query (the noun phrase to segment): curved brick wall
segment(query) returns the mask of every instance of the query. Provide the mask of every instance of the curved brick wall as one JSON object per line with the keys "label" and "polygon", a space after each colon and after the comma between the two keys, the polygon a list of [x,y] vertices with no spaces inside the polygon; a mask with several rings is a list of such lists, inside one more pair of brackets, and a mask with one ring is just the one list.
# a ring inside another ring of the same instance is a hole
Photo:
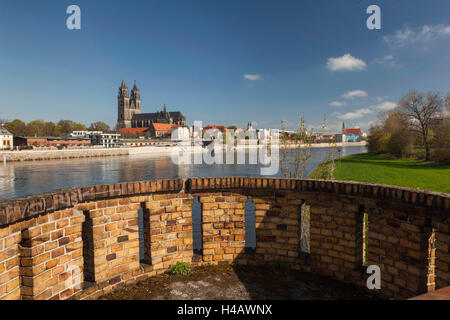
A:
{"label": "curved brick wall", "polygon": [[[447,286],[450,282],[449,225],[450,195],[389,186],[348,182],[259,178],[226,177],[222,178],[200,178],[124,183],[74,189],[0,202],[0,299],[42,299],[95,298],[121,285],[132,283],[166,271],[169,265],[177,261],[185,261],[195,265],[239,262],[253,264],[281,261],[289,262],[291,267],[325,275],[364,286],[367,276],[362,265],[363,214],[368,214],[369,220],[368,264],[377,264],[382,270],[382,293],[395,298],[405,298]],[[256,251],[245,251],[245,204],[249,196],[255,205],[256,225]],[[202,206],[202,254],[193,254],[192,205],[197,196]],[[310,206],[310,253],[300,251],[300,208],[304,203]],[[138,212],[143,209],[144,259],[140,261]]]}

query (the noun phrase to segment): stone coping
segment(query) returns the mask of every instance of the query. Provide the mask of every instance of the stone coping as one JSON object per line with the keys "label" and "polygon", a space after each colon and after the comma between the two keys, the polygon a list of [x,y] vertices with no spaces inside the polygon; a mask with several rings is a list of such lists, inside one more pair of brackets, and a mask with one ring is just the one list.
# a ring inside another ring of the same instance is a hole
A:
{"label": "stone coping", "polygon": [[8,225],[26,218],[72,207],[80,203],[127,196],[136,196],[154,193],[180,193],[210,192],[214,190],[224,190],[279,191],[332,193],[350,196],[356,196],[380,200],[391,201],[403,204],[422,207],[450,213],[450,193],[445,193],[386,185],[348,181],[274,178],[254,177],[209,177],[205,178],[191,178],[142,181],[118,183],[52,191],[47,193],[0,201],[0,226]]}
{"label": "stone coping", "polygon": [[450,300],[450,286],[447,286],[447,287],[431,292],[414,297],[409,299],[410,300]]}

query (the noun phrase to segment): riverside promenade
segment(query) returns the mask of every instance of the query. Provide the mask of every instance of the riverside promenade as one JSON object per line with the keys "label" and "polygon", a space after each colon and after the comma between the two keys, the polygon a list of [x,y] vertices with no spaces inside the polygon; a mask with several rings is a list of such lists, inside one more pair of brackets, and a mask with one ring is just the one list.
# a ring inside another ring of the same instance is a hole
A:
{"label": "riverside promenade", "polygon": [[[174,150],[175,146],[171,145],[165,146],[150,146],[140,147],[118,148],[96,148],[76,149],[54,150],[34,150],[12,151],[0,151],[0,162],[26,161],[51,160],[98,157],[121,156],[128,155],[153,154],[170,155]],[[365,146],[367,142],[363,141],[362,142],[346,143],[336,143],[336,147],[351,146]],[[330,147],[330,144],[326,143],[311,144],[311,148],[325,148]],[[249,147],[251,148],[260,147],[257,145],[243,145],[234,148],[236,149]],[[294,148],[297,146],[291,143],[287,148]],[[278,147],[282,148],[285,146],[281,145]]]}

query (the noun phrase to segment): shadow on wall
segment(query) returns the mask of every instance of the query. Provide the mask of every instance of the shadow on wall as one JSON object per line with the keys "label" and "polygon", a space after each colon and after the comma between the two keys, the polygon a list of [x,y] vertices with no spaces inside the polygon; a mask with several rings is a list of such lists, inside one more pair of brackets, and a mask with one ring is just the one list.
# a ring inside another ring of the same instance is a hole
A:
{"label": "shadow on wall", "polygon": [[[365,265],[378,265],[381,270],[381,293],[389,297],[406,298],[449,285],[449,215],[450,200],[448,195],[394,187],[330,181],[230,177],[226,178],[197,178],[126,183],[59,191],[51,194],[2,202],[0,208],[0,299],[39,299],[96,298],[120,286],[166,272],[171,264],[182,261],[198,266],[212,264],[233,264],[243,266],[236,269],[239,277],[253,299],[264,299],[245,266],[261,266],[273,268],[268,277],[280,275],[279,285],[267,289],[277,293],[295,280],[286,270],[306,271],[356,285],[363,289],[366,285]],[[298,288],[285,292],[283,297],[299,297]]]}
{"label": "shadow on wall", "polygon": [[[194,258],[199,264],[233,264],[236,274],[252,299],[304,299],[333,297],[338,298],[362,298],[357,295],[364,291],[363,287],[353,287],[354,291],[348,293],[348,285],[336,295],[344,286],[339,282],[332,279],[298,271],[316,272],[337,278],[341,280],[353,283],[359,278],[358,284],[364,283],[366,277],[362,265],[363,261],[354,257],[362,257],[362,241],[356,239],[355,232],[359,231],[356,221],[351,219],[335,221],[333,216],[339,216],[345,219],[346,214],[339,214],[337,210],[327,212],[326,206],[314,207],[315,218],[311,218],[311,206],[307,203],[312,199],[311,195],[292,192],[272,191],[231,191],[217,194],[197,195],[201,204],[193,213],[193,230],[202,230],[202,242],[196,241],[201,248],[194,248],[194,252],[202,252]],[[320,260],[315,259],[316,255],[311,256],[311,248]],[[313,234],[311,235],[311,220],[313,220]],[[345,238],[346,243],[340,242],[338,238]],[[334,293],[327,292],[329,288],[334,288]],[[330,229],[326,230],[325,223],[329,224]],[[360,214],[352,216],[359,220]],[[204,219],[195,219],[196,215]],[[335,276],[342,271],[341,276]],[[279,277],[275,282],[273,277]]]}
{"label": "shadow on wall", "polygon": [[[212,194],[203,194],[194,189],[193,194],[199,197],[202,208],[203,255],[196,258],[203,263],[266,266],[274,267],[274,272],[286,270],[299,270],[325,276],[358,286],[357,292],[366,289],[367,265],[375,265],[381,268],[381,289],[377,292],[386,297],[408,298],[435,288],[441,288],[449,284],[449,275],[446,262],[436,271],[436,262],[446,260],[448,250],[448,216],[429,200],[423,200],[433,207],[426,209],[419,205],[410,205],[411,195],[407,191],[391,192],[390,187],[368,190],[364,188],[352,190],[344,186],[343,192],[332,192],[321,182],[285,180],[280,183],[279,188],[251,188],[230,190]],[[258,299],[264,298],[246,271],[237,273],[253,298]],[[290,274],[280,280],[280,287],[289,288],[288,283],[293,280]],[[244,183],[256,187],[257,179],[248,178]],[[440,247],[440,258],[436,261],[436,247]],[[436,245],[436,235],[441,239],[440,245]],[[299,183],[307,183],[299,188]],[[307,184],[312,184],[309,191]],[[283,297],[288,298],[286,291]]]}

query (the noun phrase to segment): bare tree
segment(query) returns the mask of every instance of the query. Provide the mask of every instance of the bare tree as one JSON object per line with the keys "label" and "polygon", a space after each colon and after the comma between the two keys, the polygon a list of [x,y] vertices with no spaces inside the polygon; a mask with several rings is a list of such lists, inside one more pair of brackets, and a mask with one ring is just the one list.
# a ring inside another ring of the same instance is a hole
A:
{"label": "bare tree", "polygon": [[304,119],[302,116],[297,132],[290,134],[285,130],[284,121],[281,121],[280,148],[281,155],[280,160],[280,170],[285,178],[296,178],[298,179],[303,178],[307,163],[312,154],[311,146],[313,138],[313,128],[309,133]]}
{"label": "bare tree", "polygon": [[413,90],[400,100],[399,104],[400,110],[404,113],[407,118],[410,129],[420,134],[425,148],[427,161],[431,161],[431,130],[436,123],[436,119],[440,117],[442,112],[444,102],[440,94],[435,92],[429,92],[425,95],[419,92]]}
{"label": "bare tree", "polygon": [[450,116],[450,91],[449,91],[446,98],[446,102],[447,116]]}

